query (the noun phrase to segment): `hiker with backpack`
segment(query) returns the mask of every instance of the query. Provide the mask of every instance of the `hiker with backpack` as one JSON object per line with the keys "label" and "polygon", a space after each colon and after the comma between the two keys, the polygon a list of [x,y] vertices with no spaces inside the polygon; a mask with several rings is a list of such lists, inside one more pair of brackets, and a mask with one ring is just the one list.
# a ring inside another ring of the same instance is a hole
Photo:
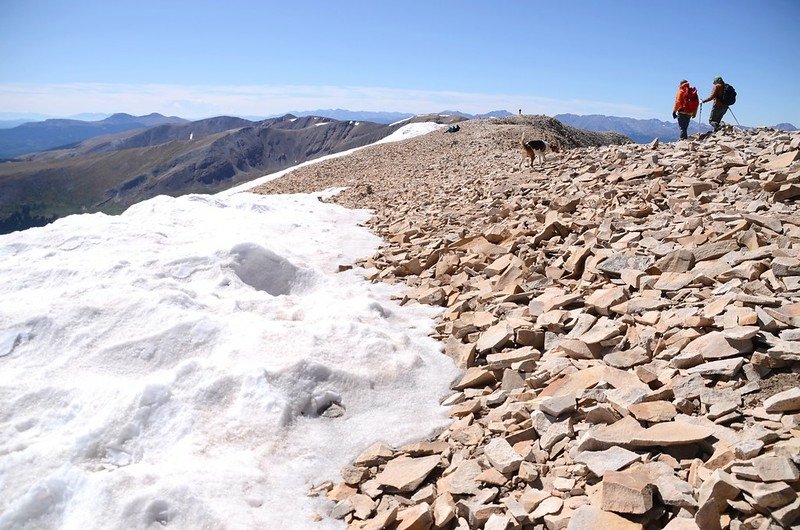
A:
{"label": "hiker with backpack", "polygon": [[689,81],[684,79],[680,83],[676,95],[672,114],[673,118],[677,118],[680,129],[680,140],[688,139],[688,127],[692,118],[696,116],[697,111],[699,104],[699,100],[696,88],[690,86]]}
{"label": "hiker with backpack", "polygon": [[733,105],[736,100],[736,91],[732,86],[724,82],[722,78],[718,76],[714,79],[712,91],[709,97],[703,100],[703,104],[713,100],[714,102],[709,121],[715,132],[721,128],[722,119],[728,110],[729,106]]}

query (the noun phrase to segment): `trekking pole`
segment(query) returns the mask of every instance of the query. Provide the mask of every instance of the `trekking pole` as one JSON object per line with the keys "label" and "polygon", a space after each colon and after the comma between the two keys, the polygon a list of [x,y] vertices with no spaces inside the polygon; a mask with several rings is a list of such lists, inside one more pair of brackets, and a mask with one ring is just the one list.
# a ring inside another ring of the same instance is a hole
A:
{"label": "trekking pole", "polygon": [[740,122],[739,124],[738,120],[733,112],[729,107],[727,110],[727,111],[731,113],[735,120],[737,124],[737,126],[741,127]]}
{"label": "trekking pole", "polygon": [[698,123],[698,134],[702,134],[702,103],[701,103],[699,108]]}

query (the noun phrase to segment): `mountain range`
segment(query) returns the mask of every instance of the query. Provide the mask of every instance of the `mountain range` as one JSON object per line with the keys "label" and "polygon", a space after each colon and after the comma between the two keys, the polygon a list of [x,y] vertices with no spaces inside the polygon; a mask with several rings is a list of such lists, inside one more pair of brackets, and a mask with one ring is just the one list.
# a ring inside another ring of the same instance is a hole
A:
{"label": "mountain range", "polygon": [[177,117],[168,117],[155,113],[138,117],[119,112],[99,121],[86,121],[74,119],[49,119],[42,121],[27,122],[12,128],[0,129],[0,159],[7,159],[34,152],[57,148],[65,148],[76,145],[83,140],[97,136],[150,127],[163,124],[173,124],[188,123],[188,120]]}
{"label": "mountain range", "polygon": [[[0,234],[41,225],[65,215],[82,212],[119,213],[132,204],[159,194],[175,196],[194,192],[213,193],[314,158],[373,143],[412,121],[432,121],[450,123],[477,118],[507,119],[515,116],[504,110],[474,116],[453,110],[422,116],[400,113],[357,112],[340,109],[322,109],[255,121],[237,117],[223,116],[194,121],[154,114],[139,117],[119,113],[99,120],[49,119],[0,130],[0,157],[10,158],[0,165]],[[677,123],[599,115],[558,114],[554,118],[566,126],[588,131],[621,133],[637,143],[645,143],[657,138],[663,141],[678,140]],[[711,130],[708,126],[692,121],[689,134]],[[796,130],[792,124],[784,123],[774,128]]]}
{"label": "mountain range", "polygon": [[[311,111],[292,111],[291,114],[298,116],[320,116],[340,120],[371,121],[377,123],[390,124],[415,117],[417,115],[412,113],[390,112],[354,111],[342,109],[318,109]],[[498,110],[480,114],[471,114],[453,110],[445,110],[435,113],[442,116],[455,116],[467,119],[496,118],[511,116],[512,114],[505,110]]]}
{"label": "mountain range", "polygon": [[[314,158],[370,144],[390,134],[410,121],[438,121],[443,124],[464,119],[457,117],[423,116],[392,125],[361,121],[342,121],[316,116],[297,117],[290,115],[255,122],[235,117],[217,117],[192,122],[153,115],[138,118],[159,123],[152,126],[92,137],[62,149],[53,149],[25,155],[0,164],[0,234],[42,225],[69,214],[85,212],[119,213],[133,204],[160,194],[175,196],[191,193],[214,193],[263,175],[275,172]],[[142,123],[116,114],[104,120],[104,125]],[[48,120],[37,125],[49,131],[51,126],[69,128],[68,120]]]}
{"label": "mountain range", "polygon": [[[661,141],[667,142],[678,141],[680,132],[676,121],[664,121],[656,119],[636,119],[632,118],[600,115],[557,114],[554,118],[565,124],[581,129],[599,132],[617,132],[627,136],[636,143],[648,143],[657,138]],[[689,128],[689,135],[711,131],[713,129],[706,123],[702,123],[695,119],[691,121]],[[790,131],[798,130],[791,123],[782,123],[771,128]]]}

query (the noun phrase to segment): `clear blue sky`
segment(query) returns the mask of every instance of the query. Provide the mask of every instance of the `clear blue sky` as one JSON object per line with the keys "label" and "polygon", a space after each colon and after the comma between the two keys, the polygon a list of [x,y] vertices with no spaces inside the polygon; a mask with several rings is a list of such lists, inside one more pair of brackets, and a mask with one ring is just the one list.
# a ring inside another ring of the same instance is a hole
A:
{"label": "clear blue sky", "polygon": [[340,0],[312,1],[104,0],[0,0],[0,113],[36,113],[68,115],[86,112],[160,113],[195,118],[224,114],[261,116],[289,111],[325,108],[422,113],[450,109],[476,113],[499,109],[551,115],[566,112],[669,119],[675,90],[682,77],[691,80],[704,98],[710,92],[712,79],[719,74],[736,87],[740,99],[733,109],[742,125],[771,125],[781,122],[800,123],[800,0],[530,1],[405,0],[392,2]]}

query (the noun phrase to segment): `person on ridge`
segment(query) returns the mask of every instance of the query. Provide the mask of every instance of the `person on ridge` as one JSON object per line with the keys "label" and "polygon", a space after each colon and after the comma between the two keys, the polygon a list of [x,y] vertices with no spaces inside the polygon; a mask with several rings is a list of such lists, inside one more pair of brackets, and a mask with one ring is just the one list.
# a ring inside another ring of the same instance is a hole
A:
{"label": "person on ridge", "polygon": [[690,86],[689,81],[684,79],[679,83],[679,87],[676,95],[672,114],[673,118],[677,118],[680,129],[680,140],[688,139],[688,127],[692,118],[696,116],[697,111],[699,104],[696,88]]}
{"label": "person on ridge", "polygon": [[701,102],[706,103],[713,100],[714,102],[712,110],[709,119],[709,123],[716,133],[720,129],[722,120],[728,109],[728,105],[725,105],[723,101],[723,96],[725,84],[722,78],[718,76],[713,80],[713,87],[710,96]]}

